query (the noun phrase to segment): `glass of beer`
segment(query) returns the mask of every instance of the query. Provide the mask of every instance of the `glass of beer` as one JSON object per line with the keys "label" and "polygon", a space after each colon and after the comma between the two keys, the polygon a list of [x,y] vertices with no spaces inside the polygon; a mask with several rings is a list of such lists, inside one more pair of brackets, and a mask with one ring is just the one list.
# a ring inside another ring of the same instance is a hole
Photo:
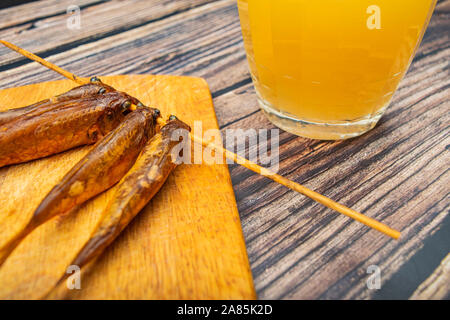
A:
{"label": "glass of beer", "polygon": [[437,0],[237,0],[243,37],[251,74],[260,106],[271,122],[283,129],[294,134],[315,139],[332,140],[351,138],[362,134],[373,128],[386,109],[400,81],[406,72],[425,31]]}

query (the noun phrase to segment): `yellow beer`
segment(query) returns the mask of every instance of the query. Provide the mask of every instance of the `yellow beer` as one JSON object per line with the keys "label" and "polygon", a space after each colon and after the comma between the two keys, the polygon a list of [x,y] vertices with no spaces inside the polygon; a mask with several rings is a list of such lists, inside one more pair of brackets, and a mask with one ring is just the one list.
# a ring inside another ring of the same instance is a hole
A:
{"label": "yellow beer", "polygon": [[[360,134],[374,126],[391,99],[401,79],[406,72],[426,28],[436,0],[238,0],[238,5],[244,41],[251,72],[261,105],[275,124],[291,132],[315,138],[328,139],[346,138]],[[307,129],[308,124],[319,126]]]}

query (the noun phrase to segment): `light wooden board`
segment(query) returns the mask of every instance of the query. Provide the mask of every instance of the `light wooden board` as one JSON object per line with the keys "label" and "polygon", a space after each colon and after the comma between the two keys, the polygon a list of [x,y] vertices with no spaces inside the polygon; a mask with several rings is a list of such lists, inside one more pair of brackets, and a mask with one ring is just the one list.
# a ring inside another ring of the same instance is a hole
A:
{"label": "light wooden board", "polygon": [[[57,298],[94,299],[253,299],[255,295],[238,213],[228,170],[226,165],[182,165],[174,171],[158,194],[140,213],[81,279],[81,290],[58,290]],[[67,215],[53,219],[36,230],[24,240],[0,269],[0,299],[33,299],[41,297],[58,279],[64,272],[95,226],[105,205],[112,195],[111,189]],[[0,169],[0,246],[27,223],[36,207],[49,191],[63,176],[92,147],[84,147],[47,158]],[[165,116],[173,113],[192,126],[195,120],[202,120],[203,129],[218,128],[208,87],[205,81],[201,78],[145,75],[141,76],[120,76],[100,77],[103,81],[138,98],[145,104],[157,106]],[[7,89],[0,91],[0,110],[23,106],[65,91],[75,85],[69,81],[63,80]]]}

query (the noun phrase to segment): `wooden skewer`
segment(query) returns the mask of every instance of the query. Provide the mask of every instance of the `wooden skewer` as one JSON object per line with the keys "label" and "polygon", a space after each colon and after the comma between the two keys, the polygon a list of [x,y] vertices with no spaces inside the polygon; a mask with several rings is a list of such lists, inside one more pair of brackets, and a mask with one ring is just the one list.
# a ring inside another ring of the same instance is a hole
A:
{"label": "wooden skewer", "polygon": [[286,178],[268,169],[262,167],[253,162],[213,143],[209,143],[196,136],[190,135],[190,137],[193,141],[202,145],[206,148],[209,148],[221,152],[229,159],[240,165],[256,173],[264,176],[278,183],[304,195],[323,205],[362,223],[391,237],[397,240],[400,236],[400,232],[376,220],[366,216],[354,210],[336,202],[331,199]]}
{"label": "wooden skewer", "polygon": [[[212,149],[219,152],[227,158],[244,167],[256,173],[264,176],[278,183],[304,195],[323,205],[362,223],[391,237],[397,240],[400,236],[400,232],[376,220],[366,216],[354,210],[336,202],[331,199],[286,178],[278,174],[230,151],[211,142],[204,141],[202,138],[195,136],[190,133],[189,135],[192,141],[201,145],[206,148]],[[166,123],[161,117],[158,121],[161,127]]]}
{"label": "wooden skewer", "polygon": [[34,61],[35,61],[48,68],[81,85],[88,83],[75,75],[51,63],[32,53],[19,47],[18,47],[11,43],[0,39],[0,43],[1,43],[5,46]]}
{"label": "wooden skewer", "polygon": [[[222,147],[210,142],[203,141],[203,139],[190,134],[190,137],[193,142],[200,144],[205,148],[209,148],[221,153],[227,158],[244,167],[256,173],[264,176],[278,183],[304,195],[323,205],[379,231],[395,239],[400,238],[400,232],[374,219],[368,217],[356,211],[334,201],[327,197],[320,194],[263,167]],[[15,51],[31,59],[40,63],[46,67],[57,72],[71,80],[81,84],[86,84],[79,77],[29,52],[1,39],[1,43]],[[164,120],[160,119],[159,122],[161,126],[165,124]]]}

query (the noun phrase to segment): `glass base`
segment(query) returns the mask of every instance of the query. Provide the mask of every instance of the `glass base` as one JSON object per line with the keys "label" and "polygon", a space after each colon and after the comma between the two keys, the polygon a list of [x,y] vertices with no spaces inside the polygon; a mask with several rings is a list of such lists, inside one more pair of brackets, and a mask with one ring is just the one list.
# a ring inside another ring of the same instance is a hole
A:
{"label": "glass base", "polygon": [[387,106],[383,107],[374,114],[369,117],[352,121],[337,123],[321,123],[298,119],[291,115],[277,110],[264,100],[258,98],[259,105],[267,117],[273,124],[282,129],[293,134],[307,138],[323,140],[339,140],[352,138],[363,134],[374,128],[377,123],[383,114]]}

